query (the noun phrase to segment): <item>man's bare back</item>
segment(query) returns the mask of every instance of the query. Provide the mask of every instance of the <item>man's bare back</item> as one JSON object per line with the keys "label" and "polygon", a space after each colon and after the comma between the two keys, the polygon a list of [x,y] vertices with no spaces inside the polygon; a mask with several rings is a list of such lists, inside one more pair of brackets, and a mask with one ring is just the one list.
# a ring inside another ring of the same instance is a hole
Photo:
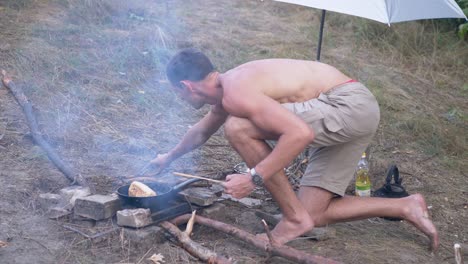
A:
{"label": "man's bare back", "polygon": [[320,93],[326,92],[332,88],[351,79],[332,66],[323,63],[311,61],[287,59],[267,59],[265,60],[259,60],[246,63],[226,72],[223,77],[228,82],[240,82],[249,83],[249,89],[258,89],[264,94],[280,103],[286,103],[303,102],[318,97]]}

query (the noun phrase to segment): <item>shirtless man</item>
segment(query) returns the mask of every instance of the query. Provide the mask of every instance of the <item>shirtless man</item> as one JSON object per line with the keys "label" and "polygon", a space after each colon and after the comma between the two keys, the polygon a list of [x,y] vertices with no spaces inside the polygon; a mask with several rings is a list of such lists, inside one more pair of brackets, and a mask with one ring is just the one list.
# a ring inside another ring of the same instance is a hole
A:
{"label": "shirtless man", "polygon": [[[251,169],[250,173],[228,175],[224,184],[225,192],[236,198],[246,197],[258,186],[264,186],[270,192],[282,211],[282,219],[271,232],[276,243],[283,244],[316,227],[334,223],[376,217],[400,217],[411,223],[429,237],[433,251],[438,248],[439,240],[437,230],[429,218],[426,204],[422,195],[418,194],[399,199],[344,196],[345,189],[353,177],[355,166],[377,130],[379,119],[379,107],[373,95],[360,83],[353,80],[333,67],[319,62],[285,59],[273,59],[254,61],[239,66],[224,73],[217,72],[208,58],[200,51],[193,49],[185,49],[176,54],[167,65],[167,74],[175,92],[197,110],[206,104],[213,105],[208,114],[186,132],[180,143],[167,153],[159,155],[150,162],[160,171],[178,157],[202,145],[224,124],[225,136]],[[282,170],[309,144],[313,150],[308,167],[301,181],[301,186],[297,197]],[[278,140],[273,150],[264,140]]]}

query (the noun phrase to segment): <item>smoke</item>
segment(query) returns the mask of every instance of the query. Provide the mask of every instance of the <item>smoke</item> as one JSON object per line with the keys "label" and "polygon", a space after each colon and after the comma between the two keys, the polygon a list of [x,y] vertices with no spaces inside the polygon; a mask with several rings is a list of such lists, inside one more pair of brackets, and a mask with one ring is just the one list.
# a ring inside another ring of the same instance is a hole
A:
{"label": "smoke", "polygon": [[8,40],[11,48],[3,58],[9,59],[2,66],[14,72],[24,83],[24,89],[37,111],[41,129],[46,137],[71,164],[90,164],[77,169],[87,176],[107,174],[112,175],[135,172],[158,154],[167,151],[177,143],[187,128],[186,121],[195,113],[172,94],[165,80],[165,64],[177,48],[175,38],[179,37],[184,28],[174,11],[175,1],[145,1],[105,0],[99,1],[63,0],[57,1],[10,1],[5,7],[16,14],[15,22],[7,26],[14,37]]}

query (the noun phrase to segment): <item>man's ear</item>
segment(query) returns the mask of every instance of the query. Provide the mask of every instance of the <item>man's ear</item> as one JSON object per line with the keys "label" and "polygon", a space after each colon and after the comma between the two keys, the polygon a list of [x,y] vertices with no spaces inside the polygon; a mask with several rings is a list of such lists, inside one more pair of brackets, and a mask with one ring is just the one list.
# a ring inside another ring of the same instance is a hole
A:
{"label": "man's ear", "polygon": [[193,87],[191,82],[187,80],[184,80],[180,81],[181,88],[182,86],[185,89],[190,90],[188,91],[193,92]]}

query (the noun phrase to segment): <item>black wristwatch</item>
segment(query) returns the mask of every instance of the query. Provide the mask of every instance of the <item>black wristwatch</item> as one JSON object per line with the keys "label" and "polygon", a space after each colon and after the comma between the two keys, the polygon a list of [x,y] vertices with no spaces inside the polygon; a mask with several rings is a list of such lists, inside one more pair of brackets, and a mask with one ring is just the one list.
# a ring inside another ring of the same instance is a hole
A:
{"label": "black wristwatch", "polygon": [[256,172],[255,168],[251,168],[249,172],[250,172],[252,178],[252,182],[257,186],[262,187],[264,184],[263,177],[259,174]]}

